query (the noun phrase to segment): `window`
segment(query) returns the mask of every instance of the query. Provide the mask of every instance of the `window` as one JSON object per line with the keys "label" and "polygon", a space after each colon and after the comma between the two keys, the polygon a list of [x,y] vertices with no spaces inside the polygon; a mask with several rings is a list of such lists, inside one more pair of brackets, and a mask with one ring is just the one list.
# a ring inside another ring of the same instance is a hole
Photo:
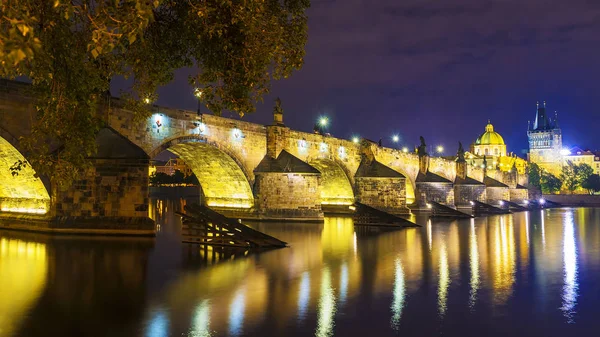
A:
{"label": "window", "polygon": [[497,147],[495,150],[496,151],[494,151],[496,156],[500,155],[499,154],[499,151]]}
{"label": "window", "polygon": [[489,155],[489,149],[486,148],[485,151],[485,155]]}

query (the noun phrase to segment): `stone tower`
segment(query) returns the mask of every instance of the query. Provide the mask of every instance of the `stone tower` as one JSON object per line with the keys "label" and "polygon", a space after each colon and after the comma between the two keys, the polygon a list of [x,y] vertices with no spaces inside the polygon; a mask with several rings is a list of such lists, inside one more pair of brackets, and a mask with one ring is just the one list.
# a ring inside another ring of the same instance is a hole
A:
{"label": "stone tower", "polygon": [[552,173],[556,174],[560,171],[562,163],[561,155],[562,143],[562,135],[558,123],[557,116],[553,119],[547,115],[546,104],[544,100],[543,105],[537,104],[537,109],[535,119],[533,125],[530,124],[527,131],[529,146],[529,152],[528,157],[529,161],[537,164]]}

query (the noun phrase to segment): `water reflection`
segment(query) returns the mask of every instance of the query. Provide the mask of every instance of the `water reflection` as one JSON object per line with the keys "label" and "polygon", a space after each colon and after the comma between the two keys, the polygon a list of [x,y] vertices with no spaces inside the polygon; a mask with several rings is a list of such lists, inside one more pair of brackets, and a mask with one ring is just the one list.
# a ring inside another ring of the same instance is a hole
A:
{"label": "water reflection", "polygon": [[479,272],[479,257],[477,241],[477,236],[475,228],[475,221],[473,218],[470,225],[469,244],[469,259],[471,272],[470,287],[469,307],[473,310],[476,300],[477,296],[477,292],[479,288],[480,277]]}
{"label": "water reflection", "polygon": [[316,337],[323,337],[332,336],[334,323],[335,305],[335,297],[331,282],[331,277],[329,268],[327,266],[322,272],[320,297],[318,307],[318,320],[317,329],[315,333]]}
{"label": "water reflection", "polygon": [[446,243],[442,242],[440,249],[439,265],[438,296],[438,309],[439,313],[442,318],[445,314],[447,307],[447,297],[448,289],[450,282],[450,276]]}
{"label": "water reflection", "polygon": [[393,300],[391,308],[392,310],[392,314],[391,325],[395,330],[399,330],[400,321],[404,304],[406,290],[405,287],[405,278],[400,258],[397,258],[395,262],[395,274],[393,294]]}
{"label": "water reflection", "polygon": [[574,220],[572,211],[567,211],[564,216],[563,229],[564,236],[563,241],[564,280],[563,292],[562,296],[563,302],[561,309],[563,311],[568,323],[574,323],[575,307],[577,300],[578,283],[577,278],[577,254],[574,231]]}
{"label": "water reflection", "polygon": [[327,336],[374,335],[378,336],[483,335],[489,336],[575,334],[589,335],[587,328],[595,327],[598,310],[594,301],[600,277],[596,271],[600,270],[600,209],[560,209],[455,221],[417,220],[424,227],[388,232],[354,227],[350,218],[328,218],[321,224],[295,223],[258,223],[252,225],[291,244],[289,248],[257,254],[228,254],[221,250],[180,244],[180,222],[171,212],[182,208],[183,202],[152,202],[163,209],[150,212],[160,219],[162,230],[154,242],[134,239],[58,238],[0,231],[0,336],[6,336],[243,336]]}
{"label": "water reflection", "polygon": [[38,299],[46,284],[48,263],[46,245],[42,243],[0,237],[0,336],[13,334],[15,330],[20,324],[25,314]]}
{"label": "water reflection", "polygon": [[210,324],[210,301],[206,299],[201,301],[196,310],[194,314],[193,325],[189,335],[191,337],[211,337]]}

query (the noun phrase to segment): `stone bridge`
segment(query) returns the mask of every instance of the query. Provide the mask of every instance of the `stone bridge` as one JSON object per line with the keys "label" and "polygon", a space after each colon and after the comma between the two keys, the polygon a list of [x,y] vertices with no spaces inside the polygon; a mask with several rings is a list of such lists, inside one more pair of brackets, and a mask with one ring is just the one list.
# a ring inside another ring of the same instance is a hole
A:
{"label": "stone bridge", "polygon": [[165,150],[175,153],[189,165],[200,182],[202,201],[212,207],[241,216],[268,219],[286,218],[309,220],[322,219],[324,210],[343,210],[355,200],[395,214],[410,213],[409,209],[426,209],[428,200],[459,207],[468,207],[470,199],[492,202],[504,199],[518,200],[527,198],[526,178],[516,172],[507,172],[470,166],[463,162],[436,157],[423,156],[377,145],[367,140],[356,142],[324,135],[293,130],[285,126],[282,114],[275,114],[273,124],[267,126],[188,111],[153,106],[151,117],[137,121],[131,112],[124,110],[118,99],[108,99],[98,110],[106,124],[97,137],[98,152],[90,161],[94,164],[69,188],[63,191],[45,177],[36,178],[33,169],[29,167],[17,176],[12,176],[9,169],[16,161],[27,159],[19,144],[19,138],[29,133],[34,115],[33,101],[27,93],[27,85],[10,81],[1,81],[0,87],[0,215],[26,213],[40,214],[52,219],[129,218],[148,218],[148,161]]}

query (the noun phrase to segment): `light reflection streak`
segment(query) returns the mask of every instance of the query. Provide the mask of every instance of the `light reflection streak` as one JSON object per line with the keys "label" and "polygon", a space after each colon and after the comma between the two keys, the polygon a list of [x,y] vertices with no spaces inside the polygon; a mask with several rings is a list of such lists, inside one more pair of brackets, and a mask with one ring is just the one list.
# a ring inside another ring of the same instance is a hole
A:
{"label": "light reflection streak", "polygon": [[450,281],[448,259],[447,250],[445,242],[442,242],[440,251],[439,272],[438,299],[439,314],[442,318],[445,315],[447,302],[447,293]]}
{"label": "light reflection streak", "polygon": [[333,334],[335,307],[335,298],[333,289],[331,285],[331,277],[329,268],[325,268],[322,272],[321,287],[320,292],[321,290],[318,308],[318,318],[317,329],[315,335],[318,337],[332,336]]}
{"label": "light reflection streak", "polygon": [[477,297],[477,292],[479,288],[480,281],[479,268],[479,256],[478,251],[477,238],[475,228],[475,223],[473,218],[471,224],[469,239],[469,243],[470,251],[469,255],[470,259],[471,276],[470,285],[471,286],[469,302],[469,307],[473,310]]}
{"label": "light reflection streak", "polygon": [[546,243],[545,230],[545,226],[544,211],[542,210],[540,210],[541,218],[541,224],[542,238],[542,242],[543,248],[545,251]]}
{"label": "light reflection streak", "polygon": [[427,233],[429,249],[431,252],[432,246],[432,224],[431,220],[428,220],[427,227]]}
{"label": "light reflection streak", "polygon": [[395,274],[392,307],[391,305],[392,314],[391,325],[394,330],[398,330],[399,328],[401,316],[404,305],[406,292],[405,283],[405,277],[400,258],[395,259]]}
{"label": "light reflection streak", "polygon": [[298,319],[300,320],[305,319],[308,306],[310,299],[310,275],[308,271],[307,271],[302,274],[302,279],[301,279],[299,296],[298,301]]}
{"label": "light reflection streak", "polygon": [[235,336],[241,335],[244,320],[245,308],[245,288],[241,288],[237,290],[233,300],[230,305],[229,326],[229,334]]}
{"label": "light reflection streak", "polygon": [[340,280],[340,297],[339,301],[340,305],[344,304],[346,299],[348,287],[348,267],[346,261],[342,266]]}
{"label": "light reflection streak", "polygon": [[572,210],[565,214],[563,226],[563,248],[564,270],[564,282],[562,298],[563,300],[563,304],[561,308],[568,323],[574,323],[575,307],[577,303],[578,291],[578,286],[577,273],[578,269],[577,262],[577,255],[574,231],[574,220]]}
{"label": "light reflection streak", "polygon": [[210,324],[210,304],[209,300],[205,299],[200,304],[196,309],[194,316],[192,329],[189,336],[192,337],[211,337]]}
{"label": "light reflection streak", "polygon": [[526,235],[527,245],[528,247],[530,243],[529,226],[529,212],[525,212],[525,219]]}
{"label": "light reflection streak", "polygon": [[159,310],[154,313],[154,316],[151,321],[148,327],[146,334],[147,337],[158,337],[167,336],[169,329],[169,323],[168,318],[163,310]]}

